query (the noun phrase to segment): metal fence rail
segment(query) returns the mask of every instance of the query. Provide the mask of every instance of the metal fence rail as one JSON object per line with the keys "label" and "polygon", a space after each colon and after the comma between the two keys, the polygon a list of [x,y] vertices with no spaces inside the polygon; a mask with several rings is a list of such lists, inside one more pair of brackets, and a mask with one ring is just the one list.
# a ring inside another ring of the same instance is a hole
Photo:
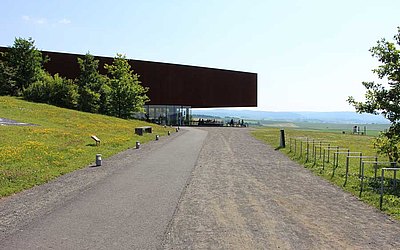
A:
{"label": "metal fence rail", "polygon": [[356,152],[344,147],[333,145],[337,142],[310,138],[311,137],[289,137],[289,153],[292,153],[296,158],[305,159],[306,164],[311,158],[313,162],[313,166],[317,165],[318,161],[322,161],[322,170],[325,170],[325,166],[327,163],[331,163],[333,168],[332,171],[332,176],[334,176],[336,170],[339,166],[339,159],[340,155],[344,155],[345,164],[344,187],[347,184],[350,172],[350,159],[358,159],[359,162],[358,177],[360,181],[360,191],[359,196],[361,197],[365,187],[365,169],[367,165],[374,167],[374,177],[371,176],[372,184],[375,185],[374,190],[378,191],[379,187],[379,182],[377,179],[377,172],[380,167],[382,170],[380,181],[380,210],[382,207],[385,191],[385,172],[389,171],[393,171],[393,178],[388,182],[392,184],[392,188],[398,194],[400,190],[397,190],[397,171],[400,171],[400,168],[398,168],[396,162],[378,161],[378,156],[371,156],[363,155],[363,152]]}
{"label": "metal fence rail", "polygon": [[383,201],[384,191],[384,179],[385,171],[393,171],[393,187],[394,192],[397,192],[397,177],[396,179],[397,171],[399,171],[400,169],[396,167],[398,166],[391,168],[382,168],[381,177],[380,197],[380,202],[379,207],[380,205],[380,210],[382,210]]}
{"label": "metal fence rail", "polygon": [[361,197],[362,193],[364,189],[364,184],[365,174],[364,176],[365,170],[365,165],[372,165],[374,168],[374,182],[376,182],[377,178],[377,170],[379,166],[392,166],[396,167],[396,162],[392,162],[374,161],[363,161],[362,164],[362,168],[360,182],[360,192],[359,196]]}

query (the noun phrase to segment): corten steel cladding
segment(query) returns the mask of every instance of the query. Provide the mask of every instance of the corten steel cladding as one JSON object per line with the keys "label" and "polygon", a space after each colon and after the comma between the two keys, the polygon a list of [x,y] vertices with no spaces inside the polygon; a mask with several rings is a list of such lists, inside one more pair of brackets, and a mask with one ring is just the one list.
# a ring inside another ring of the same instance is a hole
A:
{"label": "corten steel cladding", "polygon": [[[150,99],[149,105],[169,105],[190,106],[194,108],[227,107],[257,107],[257,73],[252,73],[183,65],[135,60],[128,60],[135,73],[139,74],[142,85],[149,88],[148,95]],[[43,51],[41,52],[51,60],[43,65],[47,71],[52,74],[56,73],[67,78],[77,78],[79,74],[79,66],[77,62],[77,57],[83,57],[84,55]],[[95,57],[99,62],[99,69],[100,73],[105,74],[104,63],[112,64],[113,58],[109,57]],[[0,47],[0,51],[5,51],[9,48],[4,47]]]}

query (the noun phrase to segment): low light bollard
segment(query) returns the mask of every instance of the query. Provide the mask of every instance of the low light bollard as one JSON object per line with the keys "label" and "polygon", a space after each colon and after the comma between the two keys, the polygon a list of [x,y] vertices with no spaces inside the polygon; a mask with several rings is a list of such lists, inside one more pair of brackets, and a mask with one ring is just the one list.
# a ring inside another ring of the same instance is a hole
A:
{"label": "low light bollard", "polygon": [[176,132],[180,131],[179,130],[179,128],[176,128]]}
{"label": "low light bollard", "polygon": [[102,157],[101,156],[103,155],[100,154],[96,154],[96,166],[101,166],[102,164]]}
{"label": "low light bollard", "polygon": [[170,135],[170,131],[169,130],[167,134],[168,134],[169,137]]}
{"label": "low light bollard", "polygon": [[157,142],[159,139],[159,135],[155,135],[157,136],[155,138]]}
{"label": "low light bollard", "polygon": [[136,149],[139,149],[140,147],[140,142],[138,141],[136,141]]}

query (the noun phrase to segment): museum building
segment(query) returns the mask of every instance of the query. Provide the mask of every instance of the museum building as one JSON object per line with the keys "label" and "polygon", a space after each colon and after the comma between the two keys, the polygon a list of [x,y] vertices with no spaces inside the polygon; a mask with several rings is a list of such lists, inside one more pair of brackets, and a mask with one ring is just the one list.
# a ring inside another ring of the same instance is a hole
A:
{"label": "museum building", "polygon": [[[128,61],[134,72],[140,75],[141,84],[149,89],[147,94],[150,100],[145,107],[146,113],[145,118],[158,124],[175,125],[186,125],[190,124],[191,108],[211,108],[234,107],[257,107],[257,74],[253,73],[221,69],[156,62],[128,59]],[[45,51],[41,51],[43,55],[49,58],[49,61],[44,64],[44,68],[51,74],[57,73],[61,76],[71,79],[77,78],[80,72],[77,57],[85,57],[81,54],[77,54]],[[114,57],[95,56],[95,60],[99,60],[99,73],[106,74],[103,64],[112,64]],[[6,47],[0,47],[0,52],[4,52],[9,49]]]}

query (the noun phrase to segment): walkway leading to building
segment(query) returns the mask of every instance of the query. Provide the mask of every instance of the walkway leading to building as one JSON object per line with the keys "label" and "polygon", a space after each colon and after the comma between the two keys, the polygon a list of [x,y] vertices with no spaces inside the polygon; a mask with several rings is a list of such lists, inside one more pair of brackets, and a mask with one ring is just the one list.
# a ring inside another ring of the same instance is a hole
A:
{"label": "walkway leading to building", "polygon": [[199,157],[191,182],[182,198],[164,243],[165,247],[169,249],[325,249],[400,249],[400,223],[391,219],[374,208],[370,207],[349,194],[314,175],[306,169],[291,161],[284,155],[250,136],[248,130],[237,128],[210,128],[208,136]]}
{"label": "walkway leading to building", "polygon": [[[147,143],[137,152],[131,149],[130,154],[122,154],[105,161],[101,168],[92,168],[92,171],[101,171],[108,168],[117,168],[118,170],[97,180],[90,187],[83,191],[74,193],[72,198],[54,203],[52,208],[45,208],[50,211],[35,218],[24,218],[33,221],[0,241],[0,249],[155,249],[160,247],[168,224],[172,218],[180,196],[193,169],[207,132],[199,130],[191,130],[186,132],[179,132],[172,138],[163,138],[159,141],[162,145],[152,143],[148,146],[154,149],[146,149]],[[54,181],[47,189],[55,188],[62,192],[62,182]],[[39,199],[46,194],[46,190],[41,190],[33,194]],[[0,214],[6,217],[1,211],[7,200],[0,204]],[[33,202],[29,198],[21,197],[21,201]],[[90,173],[82,173],[88,175],[88,179],[92,178]],[[22,204],[15,204],[16,208]],[[27,210],[23,216],[31,211]],[[9,213],[13,211],[8,208]]]}
{"label": "walkway leading to building", "polygon": [[400,249],[400,223],[361,202],[356,198],[314,175],[306,169],[291,161],[284,155],[250,136],[248,128],[185,128],[173,136],[145,145],[139,150],[128,150],[106,161],[103,167],[81,170],[39,187],[0,201],[0,249],[157,249],[161,248],[172,249],[316,249],[346,248],[371,249]]}

